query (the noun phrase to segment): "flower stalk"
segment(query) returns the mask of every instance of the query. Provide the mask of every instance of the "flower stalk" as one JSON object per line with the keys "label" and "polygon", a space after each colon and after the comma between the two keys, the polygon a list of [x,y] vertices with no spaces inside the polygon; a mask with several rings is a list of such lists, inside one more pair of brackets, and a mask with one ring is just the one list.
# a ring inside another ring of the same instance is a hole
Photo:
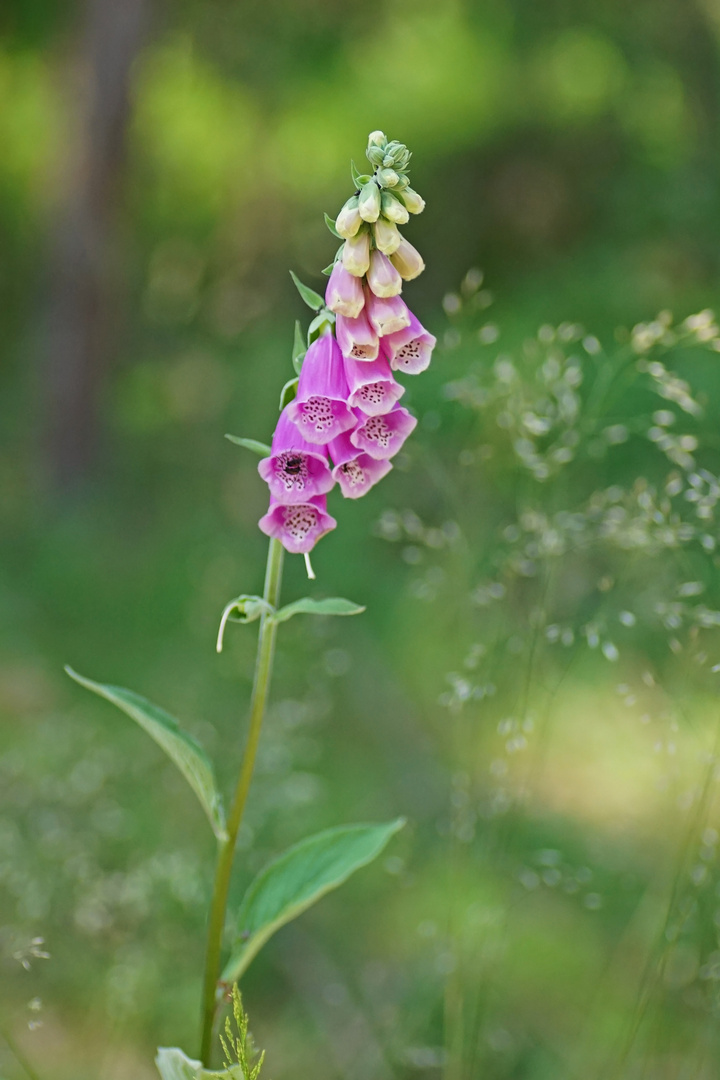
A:
{"label": "flower stalk", "polygon": [[[201,1059],[209,1067],[215,1020],[219,1003],[218,984],[227,902],[238,834],[241,825],[250,788],[272,675],[277,623],[265,613],[260,621],[256,662],[247,739],[234,797],[227,824],[227,839],[219,845],[219,849],[209,918],[203,996],[203,1019],[201,1049]],[[281,589],[284,549],[279,540],[272,537],[269,544],[263,598],[272,610],[278,607]]]}

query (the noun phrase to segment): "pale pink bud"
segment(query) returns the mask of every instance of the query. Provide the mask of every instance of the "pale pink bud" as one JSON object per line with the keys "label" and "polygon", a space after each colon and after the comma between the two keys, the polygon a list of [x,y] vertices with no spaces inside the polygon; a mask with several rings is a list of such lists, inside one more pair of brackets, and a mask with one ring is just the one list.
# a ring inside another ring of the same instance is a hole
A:
{"label": "pale pink bud", "polygon": [[337,217],[335,223],[335,227],[337,231],[343,238],[348,239],[356,235],[362,223],[362,218],[359,212],[358,205],[358,196],[353,196],[345,203]]}
{"label": "pale pink bud", "polygon": [[360,192],[359,199],[359,211],[362,218],[368,222],[374,222],[378,219],[381,209],[381,202],[380,191],[376,183],[372,180],[364,185]]}
{"label": "pale pink bud", "polygon": [[419,194],[409,187],[406,187],[402,192],[402,198],[405,205],[409,212],[413,214],[419,214],[425,209],[425,200]]}
{"label": "pale pink bud", "polygon": [[357,277],[363,277],[369,268],[370,258],[370,238],[367,231],[363,230],[353,237],[346,240],[342,251],[342,264],[349,273]]}
{"label": "pale pink bud", "polygon": [[407,280],[411,280],[418,276],[424,270],[425,266],[424,262],[416,248],[403,237],[396,251],[390,257],[392,263],[403,279]]}
{"label": "pale pink bud", "polygon": [[375,244],[378,249],[386,255],[390,255],[395,252],[400,244],[402,237],[395,224],[382,217],[373,225],[373,232]]}
{"label": "pale pink bud", "polygon": [[327,285],[325,296],[326,305],[333,312],[354,318],[360,314],[364,305],[364,297],[360,278],[348,272],[341,262],[337,262],[334,266]]}
{"label": "pale pink bud", "polygon": [[393,195],[388,191],[383,191],[381,198],[381,207],[383,216],[390,221],[399,224],[405,224],[409,219],[409,215],[408,211],[402,203]]}
{"label": "pale pink bud", "polygon": [[386,298],[377,297],[369,288],[366,292],[366,303],[364,312],[376,334],[380,337],[396,332],[410,325],[410,313],[407,307],[399,295]]}
{"label": "pale pink bud", "polygon": [[402,289],[402,278],[400,273],[387,256],[376,249],[371,252],[370,259],[370,265],[367,275],[367,280],[371,290],[378,297],[390,297],[398,295]]}

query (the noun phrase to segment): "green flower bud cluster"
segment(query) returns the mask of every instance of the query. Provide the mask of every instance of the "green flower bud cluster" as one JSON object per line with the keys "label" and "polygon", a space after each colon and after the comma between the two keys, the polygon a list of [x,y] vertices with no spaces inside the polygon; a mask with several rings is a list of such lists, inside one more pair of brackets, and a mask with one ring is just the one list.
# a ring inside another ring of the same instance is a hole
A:
{"label": "green flower bud cluster", "polygon": [[[341,259],[350,273],[362,277],[367,271],[371,252],[376,249],[393,260],[400,248],[399,259],[409,250],[413,252],[412,268],[403,258],[401,274],[410,278],[421,272],[424,263],[398,231],[397,226],[408,222],[410,214],[421,213],[426,204],[421,196],[409,186],[408,169],[411,153],[405,145],[395,140],[389,141],[383,131],[373,131],[369,137],[366,155],[374,170],[373,175],[361,174],[353,165],[352,176],[357,191],[343,206],[334,223],[328,218],[328,225],[335,234],[346,242],[335,257]],[[331,265],[325,271],[329,274],[332,269]]]}

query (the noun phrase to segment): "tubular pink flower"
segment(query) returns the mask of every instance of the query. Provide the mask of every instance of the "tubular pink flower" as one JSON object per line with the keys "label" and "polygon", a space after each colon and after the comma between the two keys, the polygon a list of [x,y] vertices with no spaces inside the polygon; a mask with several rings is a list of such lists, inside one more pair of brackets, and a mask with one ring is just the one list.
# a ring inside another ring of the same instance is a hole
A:
{"label": "tubular pink flower", "polygon": [[321,537],[336,527],[337,521],[326,512],[326,495],[319,495],[297,504],[289,505],[278,502],[271,497],[269,511],[259,520],[259,527],[267,536],[277,538],[289,553],[308,553]]}
{"label": "tubular pink flower", "polygon": [[384,297],[377,297],[371,290],[367,288],[366,297],[365,312],[372,327],[380,338],[396,332],[410,325],[410,312],[400,296]]}
{"label": "tubular pink flower", "polygon": [[309,498],[327,493],[334,483],[327,459],[317,446],[313,446],[304,439],[290,418],[287,406],[280,416],[273,437],[271,455],[258,463],[259,474],[269,485],[271,496],[277,501],[284,504],[297,504],[306,502]]}
{"label": "tubular pink flower", "polygon": [[287,415],[308,442],[324,445],[341,433],[354,425],[355,419],[347,404],[348,388],[343,366],[342,354],[332,333],[326,333],[310,345],[303,361],[296,397],[287,407]]}
{"label": "tubular pink flower", "polygon": [[350,393],[348,403],[350,407],[361,409],[364,414],[370,416],[388,413],[406,390],[393,377],[388,362],[384,356],[380,356],[372,362],[356,360],[352,358],[345,358],[344,363],[346,376]]}
{"label": "tubular pink flower", "polygon": [[426,331],[417,318],[410,311],[410,322],[408,326],[383,338],[383,349],[392,369],[402,371],[412,375],[422,372],[429,366],[436,339],[433,335]]}
{"label": "tubular pink flower", "polygon": [[393,266],[404,280],[412,280],[421,274],[425,267],[424,261],[415,247],[402,237],[400,244],[390,258]]}
{"label": "tubular pink flower", "polygon": [[402,278],[401,274],[388,257],[376,249],[371,252],[369,269],[367,275],[368,285],[375,296],[385,298],[399,295],[402,289]]}
{"label": "tubular pink flower", "polygon": [[325,297],[327,307],[335,313],[354,318],[358,316],[364,307],[364,297],[360,278],[348,272],[341,262],[337,262],[334,266],[327,285]]}
{"label": "tubular pink flower", "polygon": [[339,485],[343,496],[347,498],[358,498],[365,494],[392,469],[391,461],[374,458],[353,446],[349,433],[344,433],[332,442],[328,448],[335,465],[332,475]]}
{"label": "tubular pink flower", "polygon": [[344,357],[366,362],[375,360],[378,356],[379,348],[378,337],[368,321],[364,310],[355,318],[349,318],[338,314],[336,321],[336,331],[338,343]]}
{"label": "tubular pink flower", "polygon": [[375,459],[390,459],[399,451],[407,437],[415,428],[417,420],[404,408],[396,404],[389,413],[379,416],[366,416],[359,410],[355,410],[359,425],[349,434],[352,444]]}
{"label": "tubular pink flower", "polygon": [[370,255],[370,239],[368,231],[364,229],[345,241],[342,251],[342,264],[349,273],[361,278],[366,274],[369,267]]}

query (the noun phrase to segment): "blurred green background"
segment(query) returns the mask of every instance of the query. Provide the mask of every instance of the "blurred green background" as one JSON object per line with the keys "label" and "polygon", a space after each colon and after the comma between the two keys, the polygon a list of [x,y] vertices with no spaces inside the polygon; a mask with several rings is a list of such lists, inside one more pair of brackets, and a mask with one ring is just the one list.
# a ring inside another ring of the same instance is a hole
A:
{"label": "blurred green background", "polygon": [[[405,399],[422,421],[393,473],[363,501],[332,504],[340,525],[316,550],[314,594],[345,595],[369,607],[360,620],[296,620],[282,628],[274,693],[239,861],[237,891],[269,857],[307,833],[337,823],[408,816],[410,824],[388,855],[275,939],[250,970],[244,989],[256,1041],[268,1048],[268,1076],[350,1080],[597,1077],[702,1079],[717,1076],[718,901],[714,886],[714,689],[711,616],[697,632],[680,609],[636,626],[624,649],[579,649],[579,632],[610,595],[616,615],[678,601],[683,582],[717,590],[713,547],[685,556],[661,540],[563,558],[537,579],[510,552],[522,514],[586,508],[593,490],[691,470],[632,424],[662,406],[644,389],[607,400],[605,450],[594,451],[591,390],[588,453],[545,483],[507,444],[505,420],[474,415],[486,400],[466,373],[502,375],[497,354],[521,352],[527,386],[556,346],[603,366],[580,323],[621,358],[634,324],[668,308],[681,317],[715,303],[720,282],[720,4],[716,0],[391,2],[90,0],[84,4],[5,0],[0,21],[0,1019],[44,1075],[61,1080],[152,1078],[154,1046],[175,1043],[195,1054],[212,838],[179,777],[137,729],[65,679],[61,665],[134,689],[168,708],[209,747],[227,788],[241,749],[254,652],[254,628],[231,627],[222,657],[213,651],[220,610],[231,596],[261,589],[266,541],[255,527],[267,498],[253,459],[222,439],[226,431],[268,441],[289,367],[294,319],[305,317],[287,269],[317,289],[337,244],[321,221],[350,195],[350,158],[361,164],[368,132],[379,127],[414,151],[410,178],[428,206],[405,230],[428,264],[405,296],[440,341],[432,371],[410,385]],[[679,351],[670,364],[699,388],[705,418],[685,417],[717,473],[716,354]],[[531,612],[552,610],[567,657],[545,657]],[[286,598],[309,591],[300,559],[287,566]],[[0,1044],[0,1076],[13,1080],[23,1071]],[[470,684],[484,656],[486,695]]]}

